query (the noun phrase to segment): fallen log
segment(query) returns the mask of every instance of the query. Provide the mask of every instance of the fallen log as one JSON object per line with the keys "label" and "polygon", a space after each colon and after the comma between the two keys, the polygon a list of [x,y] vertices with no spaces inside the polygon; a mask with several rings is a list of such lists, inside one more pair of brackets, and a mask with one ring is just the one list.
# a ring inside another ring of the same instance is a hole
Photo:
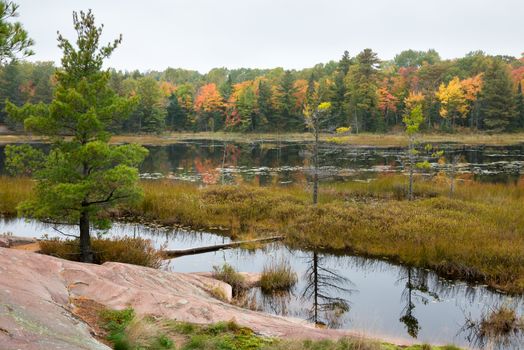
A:
{"label": "fallen log", "polygon": [[191,255],[204,253],[226,249],[235,248],[246,244],[261,243],[266,243],[283,240],[285,238],[282,236],[275,236],[273,237],[263,238],[251,240],[238,241],[229,243],[202,247],[191,248],[180,250],[167,250],[162,252],[166,257],[171,258],[187,255]]}

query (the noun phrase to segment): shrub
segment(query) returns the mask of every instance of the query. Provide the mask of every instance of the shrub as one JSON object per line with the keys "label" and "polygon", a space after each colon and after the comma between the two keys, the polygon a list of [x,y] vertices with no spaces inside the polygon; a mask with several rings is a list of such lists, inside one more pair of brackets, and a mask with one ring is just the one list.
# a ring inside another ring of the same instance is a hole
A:
{"label": "shrub", "polygon": [[298,281],[297,275],[292,269],[288,261],[284,259],[280,259],[279,261],[269,263],[264,266],[260,282],[260,284],[262,291],[267,293],[269,292],[290,290]]}
{"label": "shrub", "polygon": [[[122,238],[104,239],[92,239],[92,249],[95,255],[94,262],[98,264],[102,264],[109,261],[125,263],[156,268],[160,267],[162,262],[162,254],[153,247],[150,241],[142,238],[120,237]],[[80,257],[79,239],[63,239],[55,238],[48,240],[44,240],[40,242],[40,253],[78,262]]]}
{"label": "shrub", "polygon": [[230,284],[232,288],[232,292],[234,297],[239,295],[245,291],[246,287],[246,283],[244,277],[235,270],[231,265],[225,263],[221,266],[213,266],[213,277],[226,283]]}

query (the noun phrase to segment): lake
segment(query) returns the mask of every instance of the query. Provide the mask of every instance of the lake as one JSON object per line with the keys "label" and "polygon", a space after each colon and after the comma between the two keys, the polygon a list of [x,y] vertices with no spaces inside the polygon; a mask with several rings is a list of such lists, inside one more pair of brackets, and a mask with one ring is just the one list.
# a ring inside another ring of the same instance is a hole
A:
{"label": "lake", "polygon": [[[313,146],[311,142],[271,142],[259,141],[248,143],[225,142],[210,140],[188,140],[165,146],[147,146],[150,152],[140,170],[142,178],[163,178],[207,184],[220,183],[241,183],[246,182],[261,185],[275,184],[280,185],[309,181],[312,173],[312,154]],[[434,145],[431,151],[422,150],[420,157],[429,161],[432,167],[424,172],[429,174],[449,170],[451,161],[457,155],[459,159],[456,170],[459,176],[481,181],[498,182],[516,182],[524,173],[524,144],[508,146],[467,146],[447,143]],[[406,149],[397,147],[368,147],[342,146],[329,143],[322,143],[319,148],[320,170],[321,181],[353,180],[366,180],[384,173],[398,173],[404,170]],[[0,145],[0,173],[5,172],[4,145]],[[439,162],[437,158],[430,156],[436,150],[444,151],[445,163]],[[49,145],[36,144],[35,146],[47,150]]]}
{"label": "lake", "polygon": [[[509,296],[503,293],[490,290],[481,285],[471,285],[441,278],[430,271],[393,264],[384,260],[370,259],[346,255],[338,256],[324,253],[291,249],[280,243],[271,243],[260,249],[250,250],[239,248],[170,259],[163,268],[172,271],[187,272],[211,271],[213,267],[227,262],[239,271],[261,272],[266,263],[284,258],[299,276],[299,282],[290,293],[281,295],[265,295],[258,289],[252,290],[249,297],[254,298],[259,309],[273,314],[303,318],[330,327],[354,330],[370,336],[406,339],[437,344],[452,344],[475,347],[482,345],[474,330],[464,328],[468,320],[478,321],[484,314],[501,305],[506,305],[515,309],[519,315],[524,315],[524,296]],[[108,234],[116,236],[130,236],[150,238],[155,246],[170,249],[178,249],[231,242],[229,238],[206,232],[198,232],[117,222]],[[21,219],[0,219],[0,232],[11,232],[16,235],[34,237],[46,233],[50,236],[60,236],[51,226]],[[492,349],[522,349],[523,337],[506,338],[507,343],[495,344]],[[72,227],[60,227],[63,232],[72,233]]]}

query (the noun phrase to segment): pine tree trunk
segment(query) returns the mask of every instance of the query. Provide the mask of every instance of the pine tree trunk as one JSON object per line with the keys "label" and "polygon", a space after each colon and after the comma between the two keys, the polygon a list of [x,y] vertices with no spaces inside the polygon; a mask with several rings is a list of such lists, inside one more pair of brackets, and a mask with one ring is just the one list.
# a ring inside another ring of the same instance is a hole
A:
{"label": "pine tree trunk", "polygon": [[93,263],[93,255],[91,249],[90,233],[89,214],[86,207],[81,213],[79,222],[80,230],[80,243],[81,261],[87,263]]}

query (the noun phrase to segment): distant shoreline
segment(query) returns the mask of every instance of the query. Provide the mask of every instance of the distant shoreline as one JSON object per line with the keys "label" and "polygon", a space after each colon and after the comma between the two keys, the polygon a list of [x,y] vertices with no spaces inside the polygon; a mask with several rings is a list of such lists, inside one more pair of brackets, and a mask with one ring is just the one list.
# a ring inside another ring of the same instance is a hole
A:
{"label": "distant shoreline", "polygon": [[[313,141],[313,135],[309,133],[246,133],[224,132],[173,132],[175,133],[151,134],[114,135],[111,139],[111,143],[135,143],[145,145],[167,145],[190,140],[214,140],[224,142],[252,142],[261,141],[276,142],[280,141],[285,142]],[[482,133],[454,134],[440,134],[434,133],[420,134],[420,141],[428,143],[454,143],[466,145],[480,145],[503,146],[524,143],[524,132],[514,133],[486,134]],[[407,137],[401,133],[376,134],[368,133],[339,137],[339,144],[362,146],[391,147],[407,146]],[[0,134],[0,145],[16,143],[43,143],[48,142],[45,138],[20,134]],[[320,141],[328,141],[335,136],[332,134],[321,134]]]}

